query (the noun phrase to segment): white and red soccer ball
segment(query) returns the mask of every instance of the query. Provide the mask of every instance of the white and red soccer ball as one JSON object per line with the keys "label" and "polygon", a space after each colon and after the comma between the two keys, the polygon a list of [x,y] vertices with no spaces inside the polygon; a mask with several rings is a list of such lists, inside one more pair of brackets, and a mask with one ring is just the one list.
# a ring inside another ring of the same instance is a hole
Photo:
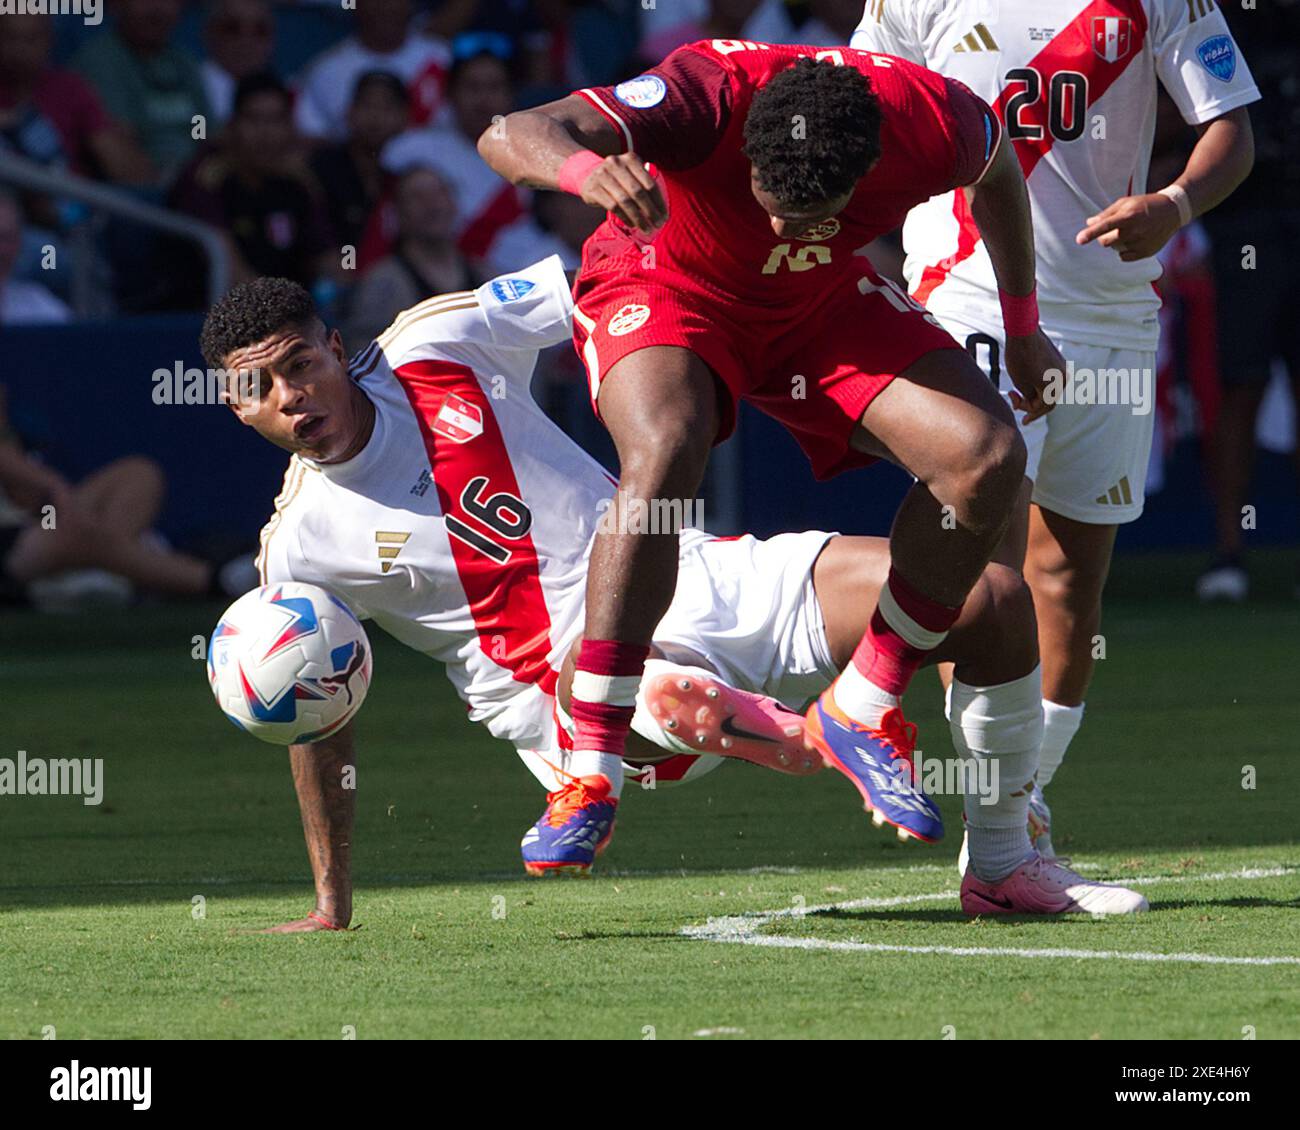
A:
{"label": "white and red soccer ball", "polygon": [[284,745],[316,741],[338,731],[361,708],[371,679],[372,654],[363,626],[344,602],[322,588],[304,583],[288,582],[260,587],[243,595],[226,610],[212,634],[207,653],[207,674],[217,704],[233,723],[263,741]]}

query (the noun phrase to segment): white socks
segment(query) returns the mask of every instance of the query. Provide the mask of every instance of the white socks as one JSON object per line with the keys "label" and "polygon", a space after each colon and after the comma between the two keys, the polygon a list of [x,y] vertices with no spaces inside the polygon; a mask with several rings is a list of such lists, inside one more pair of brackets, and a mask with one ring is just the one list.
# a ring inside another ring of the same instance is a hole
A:
{"label": "white socks", "polygon": [[1021,679],[990,687],[971,687],[954,678],[949,690],[947,711],[954,747],[963,757],[973,760],[977,780],[995,785],[988,796],[968,792],[964,799],[970,865],[980,879],[990,883],[1002,880],[1034,854],[1027,832],[1028,795],[1033,783],[1043,736],[1043,714],[1041,698],[1041,669],[1037,667]]}
{"label": "white socks", "polygon": [[599,752],[552,749],[543,751],[518,748],[517,753],[548,793],[556,792],[574,778],[596,774],[603,774],[611,783],[610,797],[619,798],[624,778],[624,765],[620,757]]}
{"label": "white socks", "polygon": [[855,663],[851,661],[832,686],[832,699],[842,712],[862,725],[877,729],[886,711],[900,706],[902,699],[878,687],[859,671]]}
{"label": "white socks", "polygon": [[1063,760],[1069,745],[1080,727],[1084,711],[1084,704],[1072,707],[1063,706],[1044,699],[1042,705],[1044,720],[1044,733],[1038,769],[1037,780],[1040,789],[1046,789]]}

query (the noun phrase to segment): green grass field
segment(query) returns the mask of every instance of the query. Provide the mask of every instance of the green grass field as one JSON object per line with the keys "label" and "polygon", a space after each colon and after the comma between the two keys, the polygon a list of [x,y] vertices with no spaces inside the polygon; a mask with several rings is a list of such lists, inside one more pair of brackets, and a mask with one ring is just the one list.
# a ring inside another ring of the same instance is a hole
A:
{"label": "green grass field", "polygon": [[[1300,697],[1296,690],[1300,606],[1285,593],[1286,559],[1276,557],[1259,601],[1243,608],[1199,608],[1187,597],[1196,562],[1175,557],[1119,561],[1088,721],[1051,793],[1061,848],[1092,873],[1142,883],[1153,912],[1134,920],[967,921],[956,906],[959,804],[945,801],[951,840],[937,847],[903,846],[870,827],[849,784],[832,772],[800,781],[733,764],[684,789],[628,793],[598,878],[526,882],[519,867],[517,840],[541,810],[543,795],[511,751],[470,726],[439,669],[376,633],[376,682],[359,720],[356,932],[273,937],[252,932],[310,910],[311,886],[285,754],[239,735],[214,709],[190,637],[210,631],[218,607],[147,608],[77,621],[0,611],[0,757],[103,757],[107,788],[98,809],[71,797],[0,797],[0,1037],[39,1038],[48,1025],[61,1037],[562,1037],[1187,1038],[1300,1038]],[[927,754],[949,755],[936,681],[927,673],[908,697]],[[1206,958],[1291,958],[1290,964],[1212,963]],[[1195,960],[1136,960],[1139,955],[1191,955]],[[1254,766],[1256,788],[1243,789],[1243,766]]]}

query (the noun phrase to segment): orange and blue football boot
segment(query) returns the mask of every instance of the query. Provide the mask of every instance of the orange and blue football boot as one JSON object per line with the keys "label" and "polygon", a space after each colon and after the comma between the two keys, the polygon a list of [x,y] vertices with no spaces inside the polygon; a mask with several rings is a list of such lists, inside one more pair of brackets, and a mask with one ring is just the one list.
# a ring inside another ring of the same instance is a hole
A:
{"label": "orange and blue football boot", "polygon": [[900,840],[915,838],[927,843],[937,842],[943,835],[943,822],[935,802],[919,788],[912,759],[916,738],[916,726],[906,721],[900,708],[887,710],[878,728],[867,728],[848,717],[835,705],[831,687],[810,707],[805,720],[805,736],[810,747],[820,753],[827,764],[841,771],[855,785],[875,826],[893,825]]}
{"label": "orange and blue football boot", "polygon": [[610,795],[611,783],[602,773],[573,778],[558,790],[548,794],[548,805],[542,816],[523,838],[521,848],[526,873],[533,876],[561,873],[587,874],[595,858],[606,846],[612,834],[618,800]]}

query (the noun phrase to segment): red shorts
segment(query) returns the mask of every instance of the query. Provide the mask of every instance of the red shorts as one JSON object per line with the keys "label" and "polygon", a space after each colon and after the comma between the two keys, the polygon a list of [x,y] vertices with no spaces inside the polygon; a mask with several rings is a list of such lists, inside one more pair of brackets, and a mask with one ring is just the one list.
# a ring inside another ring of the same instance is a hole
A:
{"label": "red shorts", "polygon": [[574,342],[585,365],[595,406],[601,381],[623,357],[651,346],[676,346],[688,349],[709,365],[727,391],[716,442],[722,442],[734,429],[738,401],[744,399],[784,425],[800,444],[819,480],[875,461],[850,447],[851,435],[868,405],[897,375],[931,351],[960,348],[931,315],[900,288],[878,276],[863,257],[821,293],[821,302],[792,315],[785,309],[764,310],[733,304],[703,292],[698,283],[664,265],[642,270],[622,257],[585,266],[575,285]]}

